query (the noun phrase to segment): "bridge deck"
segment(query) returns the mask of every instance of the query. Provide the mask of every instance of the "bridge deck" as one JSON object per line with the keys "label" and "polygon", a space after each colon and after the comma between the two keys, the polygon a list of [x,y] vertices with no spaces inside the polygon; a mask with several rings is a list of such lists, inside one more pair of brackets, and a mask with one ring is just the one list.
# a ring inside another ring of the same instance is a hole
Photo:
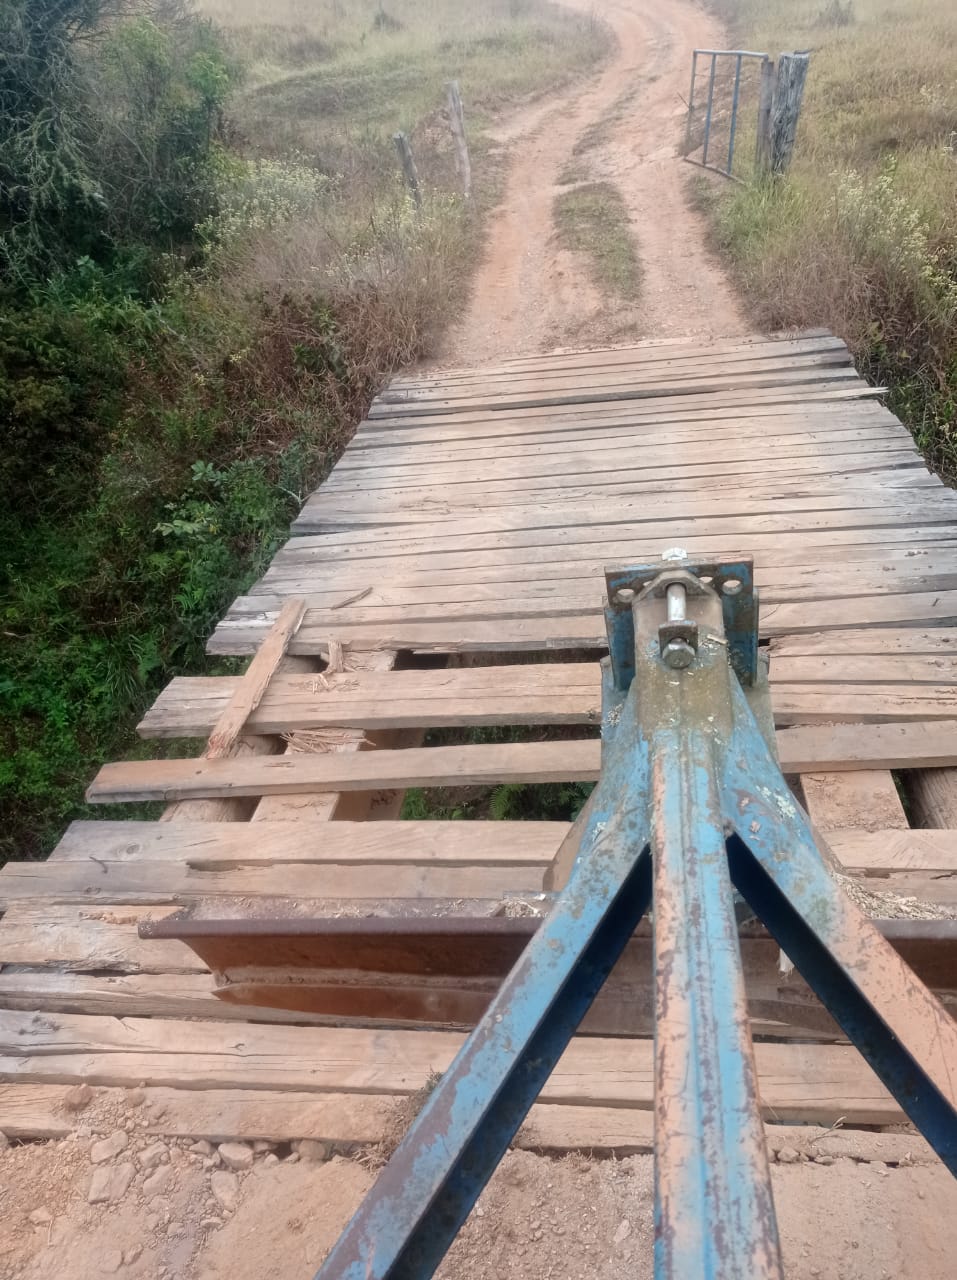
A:
{"label": "bridge deck", "polygon": [[[256,904],[328,912],[398,897],[498,901],[504,893],[535,891],[567,827],[558,822],[400,821],[401,794],[408,787],[457,788],[595,778],[603,565],[654,556],[675,543],[701,554],[752,553],[763,600],[762,630],[772,645],[773,702],[783,763],[875,915],[952,917],[957,907],[957,831],[911,831],[890,771],[957,765],[957,494],[927,471],[908,433],[856,374],[844,344],[827,335],[694,346],[671,342],[509,361],[501,367],[396,379],[375,404],[327,481],[310,499],[267,573],[228,613],[209,643],[217,654],[254,654],[291,597],[305,600],[303,621],[264,677],[258,700],[242,677],[174,679],[141,724],[144,736],[205,738],[241,707],[246,737],[219,759],[130,761],[104,767],[89,791],[94,801],[168,800],[163,822],[75,822],[47,864],[10,863],[0,879],[0,1130],[29,1137],[97,1123],[97,1109],[78,1117],[63,1106],[67,1087],[83,1080],[111,1091],[146,1082],[151,1131],[210,1137],[317,1138],[347,1144],[378,1139],[396,1102],[450,1061],[461,1031],[319,1024],[318,1018],[223,1003],[201,963],[180,943],[138,939],[137,922],[198,902],[239,913]],[[801,1026],[786,1010],[791,981],[762,968],[755,1020],[762,1091],[769,1121],[893,1125],[902,1114],[855,1052],[832,1033]],[[651,1138],[651,1046],[637,1013],[629,1025],[575,1040],[520,1139],[530,1147],[649,1150]],[[793,1130],[769,1124],[770,1140],[794,1144]],[[934,979],[948,1000],[957,980]]]}

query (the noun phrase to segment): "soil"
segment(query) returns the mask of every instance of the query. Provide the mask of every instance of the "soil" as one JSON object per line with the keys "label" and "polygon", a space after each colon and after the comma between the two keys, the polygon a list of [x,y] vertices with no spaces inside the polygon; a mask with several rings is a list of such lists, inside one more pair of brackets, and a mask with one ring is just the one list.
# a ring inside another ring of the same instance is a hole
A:
{"label": "soil", "polygon": [[[440,364],[472,365],[569,346],[602,346],[639,337],[729,337],[749,331],[742,310],[722,269],[707,250],[704,220],[687,199],[691,169],[676,155],[688,90],[690,51],[695,47],[725,47],[718,20],[689,0],[562,0],[567,6],[599,15],[614,31],[618,47],[608,62],[575,93],[536,104],[499,131],[496,139],[509,154],[509,175],[503,202],[492,217],[485,252],[463,322],[451,333]],[[585,258],[560,247],[553,220],[553,198],[568,187],[569,174],[582,181],[613,181],[624,198],[638,245],[643,280],[638,296],[630,301],[600,294],[591,283]]]}
{"label": "soil", "polygon": [[[0,1154],[0,1280],[36,1280],[61,1273],[67,1260],[73,1280],[96,1280],[111,1274],[142,1280],[309,1280],[376,1176],[361,1158],[327,1157],[321,1144],[253,1151],[249,1144],[226,1144],[229,1158],[250,1168],[228,1171],[218,1150],[182,1139],[164,1141],[136,1135],[135,1106],[117,1124],[135,1120],[126,1148],[99,1166],[90,1161],[97,1139],[80,1135],[63,1141],[14,1146]],[[502,1163],[437,1274],[449,1280],[616,1280],[623,1275],[652,1279],[653,1165],[649,1156],[593,1161],[577,1155],[556,1159],[513,1151]],[[787,1280],[881,1280],[940,1280],[950,1273],[957,1244],[957,1185],[939,1163],[896,1167],[841,1158],[827,1165],[806,1161],[772,1166]],[[131,1164],[135,1175],[115,1204],[88,1204],[91,1181],[97,1169],[119,1174]],[[162,1171],[163,1189],[151,1194],[147,1180]],[[140,1168],[145,1150],[159,1161],[153,1169]]]}

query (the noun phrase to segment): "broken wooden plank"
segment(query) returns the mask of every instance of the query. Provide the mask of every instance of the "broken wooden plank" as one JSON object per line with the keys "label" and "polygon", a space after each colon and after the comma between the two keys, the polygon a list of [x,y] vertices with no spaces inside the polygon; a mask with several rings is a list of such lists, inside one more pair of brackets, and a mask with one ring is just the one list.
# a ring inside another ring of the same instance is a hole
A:
{"label": "broken wooden plank", "polygon": [[284,603],[275,624],[250,663],[246,672],[236,680],[225,705],[220,712],[212,729],[204,755],[206,759],[223,759],[231,754],[250,717],[260,704],[272,680],[305,613],[305,600],[292,598]]}

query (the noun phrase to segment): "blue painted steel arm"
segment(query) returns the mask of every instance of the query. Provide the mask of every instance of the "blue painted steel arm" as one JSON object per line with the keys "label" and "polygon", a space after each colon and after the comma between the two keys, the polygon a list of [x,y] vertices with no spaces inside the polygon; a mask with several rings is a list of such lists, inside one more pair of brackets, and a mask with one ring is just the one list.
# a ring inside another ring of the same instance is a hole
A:
{"label": "blue painted steel arm", "polygon": [[752,731],[743,692],[735,686],[734,734],[725,754],[722,810],[732,818],[738,834],[727,844],[730,869],[735,885],[826,1007],[953,1173],[957,1174],[957,1024],[841,887],[824,861],[808,823],[784,787],[778,766],[762,736]]}
{"label": "blue painted steel arm", "polygon": [[633,705],[624,704],[605,679],[606,709],[616,706],[603,747],[603,770],[596,801],[568,884],[484,1016],[468,1039],[317,1275],[317,1280],[378,1280],[431,1277],[648,906],[651,893],[650,857],[645,844],[649,759],[634,745]]}

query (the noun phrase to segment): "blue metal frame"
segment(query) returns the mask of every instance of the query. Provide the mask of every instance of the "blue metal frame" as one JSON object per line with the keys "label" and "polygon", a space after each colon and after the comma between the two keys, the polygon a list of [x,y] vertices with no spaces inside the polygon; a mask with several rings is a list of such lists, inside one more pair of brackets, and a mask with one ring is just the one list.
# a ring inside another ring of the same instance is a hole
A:
{"label": "blue metal frame", "polygon": [[[734,179],[733,167],[738,120],[743,63],[745,59],[756,60],[766,65],[770,60],[767,54],[746,50],[722,50],[694,49],[692,55],[691,85],[689,93],[685,148],[685,159]],[[710,162],[712,124],[714,119],[716,76],[719,58],[735,58],[735,72],[733,85],[727,157],[725,165]],[[701,160],[694,160],[691,155],[699,69],[699,59],[710,58],[710,63]]]}
{"label": "blue metal frame", "polygon": [[[581,841],[569,882],[319,1272],[316,1280],[421,1279],[432,1275],[641,918],[653,901],[656,987],[655,1082],[656,1147],[655,1270],[657,1277],[779,1278],[782,1273],[732,897],[734,883],[951,1169],[957,1173],[957,1092],[950,1073],[957,1060],[957,1031],[945,1012],[839,887],[779,772],[772,742],[750,704],[767,700],[766,674],[757,659],[757,602],[750,560],[692,565],[682,561],[607,572],[609,657],[603,665],[602,773],[581,826]],[[668,665],[665,652],[675,625],[667,589],[681,587],[695,659],[685,670]]]}

